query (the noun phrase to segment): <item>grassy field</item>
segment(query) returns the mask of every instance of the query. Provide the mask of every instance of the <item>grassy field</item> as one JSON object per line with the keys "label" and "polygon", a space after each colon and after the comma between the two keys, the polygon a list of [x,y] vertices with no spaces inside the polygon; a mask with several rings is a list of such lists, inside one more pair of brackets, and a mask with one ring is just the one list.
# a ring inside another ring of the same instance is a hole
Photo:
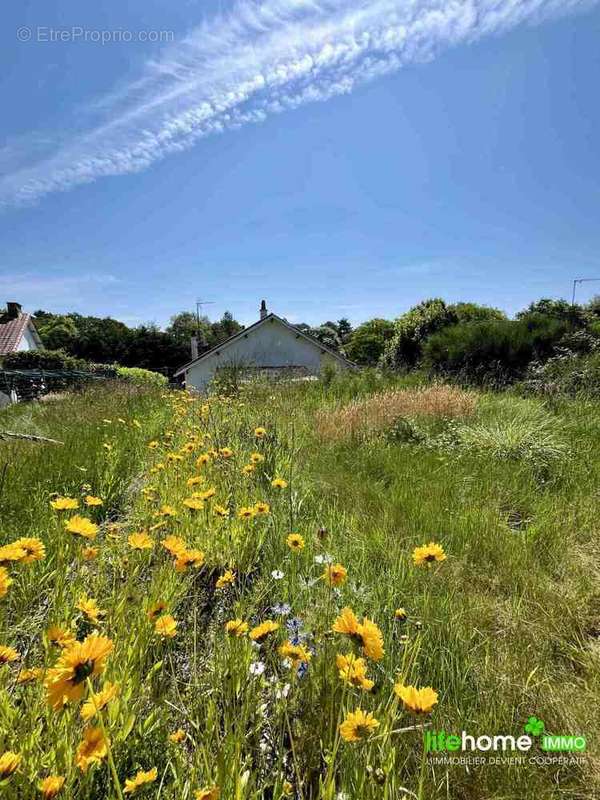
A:
{"label": "grassy field", "polygon": [[[600,798],[597,732],[600,726],[600,579],[599,554],[600,418],[597,405],[574,401],[548,406],[538,400],[407,384],[366,373],[330,382],[247,387],[236,397],[193,400],[185,395],[112,386],[0,412],[0,429],[53,437],[64,444],[0,440],[0,599],[0,787],[7,800],[41,797],[92,798],[257,798],[524,800]],[[546,733],[587,736],[586,752],[553,764],[535,740],[522,764],[446,765],[427,757],[423,744],[426,732],[521,736],[531,716],[543,721]],[[77,501],[77,508],[59,510],[60,497]]]}

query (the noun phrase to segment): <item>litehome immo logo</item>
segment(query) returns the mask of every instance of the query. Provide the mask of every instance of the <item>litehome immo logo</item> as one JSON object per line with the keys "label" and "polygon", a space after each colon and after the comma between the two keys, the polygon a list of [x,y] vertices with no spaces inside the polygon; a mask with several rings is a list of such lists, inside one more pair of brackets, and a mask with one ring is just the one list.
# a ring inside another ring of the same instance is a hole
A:
{"label": "litehome immo logo", "polygon": [[546,734],[543,721],[534,716],[530,716],[524,728],[524,733],[516,736],[508,734],[485,735],[475,736],[470,734],[463,730],[460,734],[451,734],[443,730],[437,731],[426,730],[424,734],[424,743],[425,751],[429,753],[438,752],[500,752],[515,751],[524,753],[530,751],[536,740],[541,750],[547,752],[582,752],[586,750],[586,739],[583,735],[563,734]]}

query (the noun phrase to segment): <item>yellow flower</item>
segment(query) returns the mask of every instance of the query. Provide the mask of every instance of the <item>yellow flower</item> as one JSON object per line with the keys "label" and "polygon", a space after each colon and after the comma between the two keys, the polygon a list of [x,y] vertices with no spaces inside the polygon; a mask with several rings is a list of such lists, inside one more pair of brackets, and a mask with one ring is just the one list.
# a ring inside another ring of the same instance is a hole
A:
{"label": "yellow flower", "polygon": [[205,503],[203,499],[196,497],[191,497],[183,500],[183,505],[192,510],[200,510],[205,507]]}
{"label": "yellow flower", "polygon": [[243,474],[252,474],[255,470],[255,465],[253,464],[247,464],[243,466],[242,471]]}
{"label": "yellow flower", "polygon": [[17,547],[25,551],[25,555],[20,559],[23,564],[45,559],[46,554],[45,546],[39,538],[25,538],[21,537],[12,544]]}
{"label": "yellow flower", "polygon": [[83,538],[92,539],[96,537],[98,530],[98,526],[87,518],[79,515],[75,515],[64,523],[65,528],[68,532],[82,536]]}
{"label": "yellow flower", "polygon": [[156,514],[156,516],[169,517],[174,517],[178,515],[178,513],[176,509],[170,505],[164,504]]}
{"label": "yellow flower", "polygon": [[216,583],[216,588],[219,589],[225,588],[226,586],[235,582],[235,574],[232,570],[227,570],[223,575],[219,577]]}
{"label": "yellow flower", "polygon": [[148,447],[150,450],[154,450],[158,449],[159,446],[159,442],[155,440],[152,441],[148,443]]}
{"label": "yellow flower", "polygon": [[65,782],[65,778],[63,776],[53,775],[45,778],[40,782],[39,789],[44,799],[45,800],[50,800],[58,795],[62,788]]}
{"label": "yellow flower", "polygon": [[67,510],[71,510],[75,509],[79,507],[79,501],[75,498],[68,497],[64,496],[59,496],[50,501],[50,504],[53,509],[58,511]]}
{"label": "yellow flower", "polygon": [[256,642],[260,642],[268,635],[278,630],[280,626],[279,623],[270,620],[266,620],[251,630],[249,635],[252,640]]}
{"label": "yellow flower", "polygon": [[237,518],[244,519],[252,519],[257,513],[255,507],[241,507],[238,511]]}
{"label": "yellow flower", "polygon": [[257,452],[253,452],[250,456],[250,462],[255,465],[264,462],[265,458],[262,454]]}
{"label": "yellow flower", "polygon": [[183,572],[190,566],[197,568],[201,567],[204,564],[205,558],[204,552],[197,549],[187,549],[178,555],[174,563],[175,569],[179,572]]}
{"label": "yellow flower", "polygon": [[362,689],[365,691],[369,691],[373,688],[374,682],[366,677],[366,661],[362,658],[358,658],[351,653],[347,655],[338,654],[336,658],[336,665],[341,679],[351,685]]}
{"label": "yellow flower", "polygon": [[164,638],[166,637],[171,638],[175,637],[177,632],[177,621],[169,614],[158,617],[155,623],[155,632]]}
{"label": "yellow flower", "polygon": [[89,722],[97,713],[107,706],[109,702],[117,696],[119,692],[119,685],[107,682],[99,693],[92,693],[83,705],[80,712],[81,717],[85,722]]}
{"label": "yellow flower", "polygon": [[164,548],[173,556],[177,558],[187,550],[187,546],[184,540],[177,536],[173,535],[168,535],[161,543]]}
{"label": "yellow flower", "polygon": [[288,781],[284,781],[282,787],[283,796],[290,797],[293,795],[294,789],[293,784]]}
{"label": "yellow flower", "polygon": [[92,763],[100,762],[107,756],[109,741],[104,735],[101,727],[91,727],[84,730],[84,737],[77,750],[76,759],[77,766],[85,773]]}
{"label": "yellow flower", "polygon": [[332,629],[335,632],[347,635],[362,645],[363,653],[367,656],[376,661],[381,660],[384,654],[382,633],[376,624],[364,616],[362,624],[359,622],[351,608],[344,608],[334,622]]}
{"label": "yellow flower", "polygon": [[438,693],[430,687],[421,688],[419,689],[410,685],[406,686],[398,682],[394,687],[395,693],[401,700],[406,708],[414,713],[421,714],[427,714],[431,712],[438,701]]}
{"label": "yellow flower", "polygon": [[173,463],[183,461],[183,457],[181,454],[177,453],[169,453],[167,456],[167,461]]}
{"label": "yellow flower", "polygon": [[205,787],[195,792],[195,800],[219,800],[220,794],[220,788],[216,784],[211,787]]}
{"label": "yellow flower", "polygon": [[270,504],[261,501],[256,503],[254,507],[257,515],[267,515],[270,511]]}
{"label": "yellow flower", "polygon": [[179,729],[170,734],[168,738],[172,743],[179,744],[185,740],[186,735],[183,729],[179,728]]}
{"label": "yellow flower", "polygon": [[99,617],[104,615],[106,612],[98,607],[97,600],[89,598],[82,594],[76,606],[87,618],[87,619],[95,624],[100,622]]}
{"label": "yellow flower", "polygon": [[0,645],[0,665],[2,665],[13,662],[19,659],[20,656],[17,650],[9,646]]}
{"label": "yellow flower", "polygon": [[22,560],[26,555],[26,551],[22,548],[13,543],[0,547],[0,564],[11,562],[17,562]]}
{"label": "yellow flower", "polygon": [[321,578],[330,586],[335,587],[343,584],[347,578],[347,570],[340,564],[331,564],[326,566]]}
{"label": "yellow flower", "polygon": [[211,456],[207,453],[202,453],[204,454],[200,454],[196,461],[196,467],[201,468],[206,465],[210,463],[211,459]]}
{"label": "yellow flower", "polygon": [[233,636],[241,637],[248,631],[249,627],[248,623],[238,618],[226,622],[225,626],[226,632]]}
{"label": "yellow flower", "polygon": [[13,582],[6,568],[0,565],[0,598],[4,597],[7,593],[8,589]]}
{"label": "yellow flower", "polygon": [[346,717],[343,723],[339,725],[340,734],[345,741],[350,742],[357,742],[369,737],[379,725],[379,721],[375,719],[371,713],[366,713],[360,709],[353,712],[349,712]]}
{"label": "yellow flower", "polygon": [[294,668],[296,668],[303,663],[307,663],[311,660],[312,654],[302,645],[295,645],[288,640],[279,647],[279,652],[282,658],[290,660]]}
{"label": "yellow flower", "polygon": [[261,439],[266,437],[267,431],[264,427],[257,427],[254,429],[254,433],[255,437]]}
{"label": "yellow flower", "polygon": [[292,533],[287,536],[286,542],[289,548],[294,551],[299,551],[303,549],[305,545],[304,538],[300,534]]}
{"label": "yellow flower", "polygon": [[429,544],[416,547],[413,552],[412,556],[414,564],[418,566],[425,564],[429,566],[434,562],[441,562],[447,558],[441,545],[431,542]]}
{"label": "yellow flower", "polygon": [[201,499],[206,500],[207,500],[215,496],[216,492],[215,488],[211,487],[198,495]]}
{"label": "yellow flower", "polygon": [[225,518],[229,516],[230,512],[228,508],[218,505],[213,505],[213,514],[220,517]]}
{"label": "yellow flower", "polygon": [[350,636],[350,637],[357,636],[360,624],[356,616],[350,607],[345,607],[341,612],[334,622],[332,629],[335,632],[344,634]]}
{"label": "yellow flower", "polygon": [[22,755],[10,751],[5,751],[0,757],[0,779],[5,779],[12,775],[18,768],[22,760]]}
{"label": "yellow flower", "polygon": [[47,635],[49,642],[63,648],[69,647],[77,642],[74,635],[70,630],[56,626],[52,626],[47,630]]}
{"label": "yellow flower", "polygon": [[154,542],[148,534],[144,532],[137,532],[128,536],[128,543],[132,549],[144,550],[145,549],[152,549],[154,546]]}
{"label": "yellow flower", "polygon": [[277,477],[272,480],[271,483],[272,486],[277,489],[284,489],[288,486],[288,482],[285,480],[281,478]]}
{"label": "yellow flower", "polygon": [[402,622],[406,621],[408,615],[407,614],[406,610],[403,608],[398,608],[397,610],[396,608],[394,615],[397,620]]}
{"label": "yellow flower", "polygon": [[27,668],[20,671],[17,677],[17,684],[23,685],[34,682],[43,676],[43,670],[40,668]]}
{"label": "yellow flower", "polygon": [[222,447],[224,448],[220,448],[218,452],[221,457],[225,459],[231,458],[233,455],[233,451],[231,448],[227,447]]}
{"label": "yellow flower", "polygon": [[97,556],[100,550],[96,547],[86,547],[82,549],[81,553],[84,560],[89,561],[94,560]]}
{"label": "yellow flower", "polygon": [[147,613],[147,617],[152,621],[156,620],[157,617],[167,608],[167,604],[163,601],[157,601],[148,608]]}
{"label": "yellow flower", "polygon": [[364,617],[362,623],[359,627],[359,636],[362,642],[363,653],[368,657],[375,661],[380,661],[383,657],[384,653],[382,632],[374,622]]}
{"label": "yellow flower", "polygon": [[139,771],[133,779],[126,779],[124,793],[127,794],[134,794],[143,786],[154,782],[157,778],[158,772],[156,767],[148,771]]}
{"label": "yellow flower", "polygon": [[56,711],[70,701],[77,701],[81,699],[84,693],[86,679],[99,675],[104,671],[106,659],[113,649],[113,644],[110,639],[93,633],[82,642],[77,642],[64,649],[54,668],[48,670],[45,681],[49,702]]}
{"label": "yellow flower", "polygon": [[186,486],[191,487],[204,483],[206,479],[202,475],[199,475],[191,477],[186,481]]}
{"label": "yellow flower", "polygon": [[91,507],[97,507],[103,505],[103,500],[100,498],[89,494],[84,497],[84,502],[86,506]]}

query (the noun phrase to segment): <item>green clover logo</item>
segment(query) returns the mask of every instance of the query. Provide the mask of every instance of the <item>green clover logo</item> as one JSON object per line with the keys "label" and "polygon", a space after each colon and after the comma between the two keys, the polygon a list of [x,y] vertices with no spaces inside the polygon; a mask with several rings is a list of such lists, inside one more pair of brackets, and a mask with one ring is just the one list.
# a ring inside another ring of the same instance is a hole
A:
{"label": "green clover logo", "polygon": [[529,716],[527,723],[524,727],[525,732],[533,736],[539,736],[545,731],[545,726],[543,721],[534,716]]}

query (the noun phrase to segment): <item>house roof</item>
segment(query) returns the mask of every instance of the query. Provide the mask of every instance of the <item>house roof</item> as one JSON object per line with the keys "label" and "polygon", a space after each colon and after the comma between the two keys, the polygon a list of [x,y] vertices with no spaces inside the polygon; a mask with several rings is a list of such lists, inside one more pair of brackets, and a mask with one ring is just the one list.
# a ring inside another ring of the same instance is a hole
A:
{"label": "house roof", "polygon": [[175,372],[175,377],[185,373],[193,366],[201,362],[210,356],[227,347],[236,340],[245,337],[250,332],[270,321],[277,321],[292,332],[308,341],[320,350],[329,354],[336,359],[353,368],[357,368],[357,365],[347,359],[339,353],[323,344],[313,337],[296,327],[292,325],[282,318],[273,313],[269,313],[267,316],[230,337],[226,340],[215,346],[198,357],[184,365]]}
{"label": "house roof", "polygon": [[9,354],[16,351],[22,338],[29,326],[39,347],[42,346],[30,314],[26,313],[21,313],[15,318],[2,322],[0,316],[0,356]]}

